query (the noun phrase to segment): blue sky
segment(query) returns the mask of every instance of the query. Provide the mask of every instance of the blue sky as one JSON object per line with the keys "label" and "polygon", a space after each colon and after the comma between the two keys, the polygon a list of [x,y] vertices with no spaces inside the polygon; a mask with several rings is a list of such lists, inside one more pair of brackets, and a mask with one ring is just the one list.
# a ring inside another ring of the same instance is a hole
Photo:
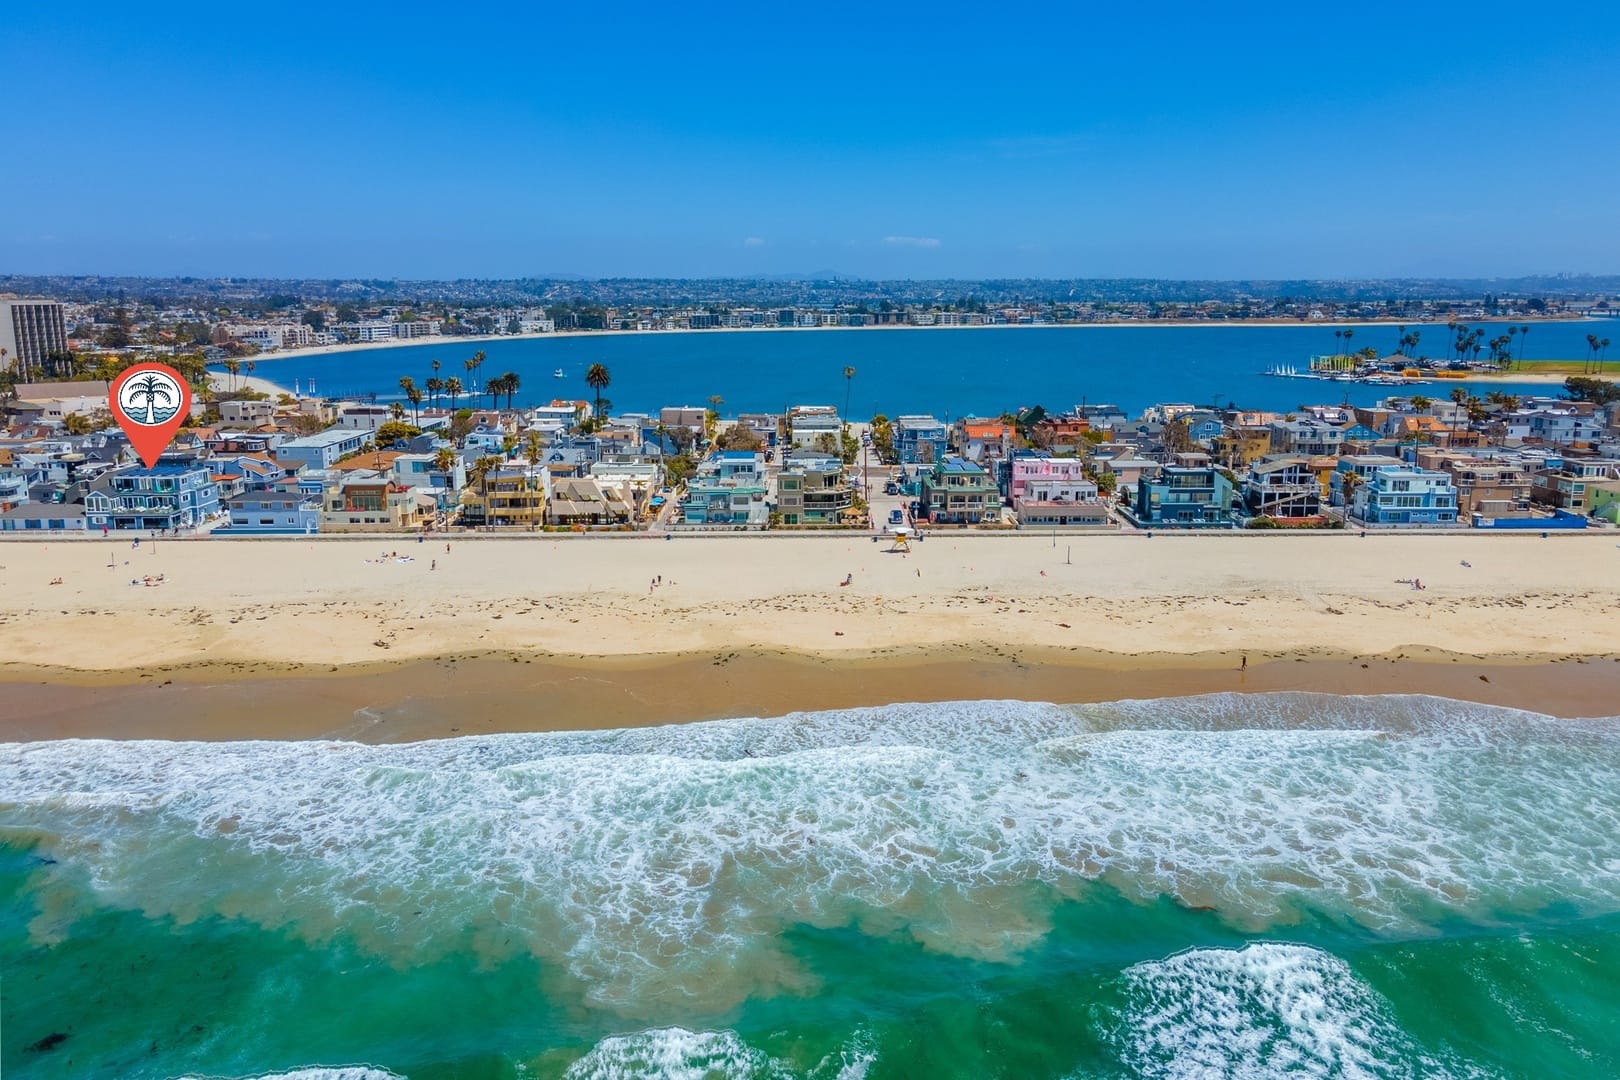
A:
{"label": "blue sky", "polygon": [[396,277],[691,276],[835,272],[873,277],[1028,276],[1307,277],[1620,272],[1620,23],[1607,6],[1385,5],[565,5],[151,4],[24,5],[6,15],[7,143],[39,152],[9,155],[0,183],[8,220],[0,241],[0,272]]}

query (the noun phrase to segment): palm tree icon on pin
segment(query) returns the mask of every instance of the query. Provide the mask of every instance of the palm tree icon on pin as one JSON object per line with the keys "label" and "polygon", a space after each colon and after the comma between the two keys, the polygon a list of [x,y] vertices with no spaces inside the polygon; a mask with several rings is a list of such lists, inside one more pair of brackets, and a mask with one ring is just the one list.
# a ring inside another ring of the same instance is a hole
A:
{"label": "palm tree icon on pin", "polygon": [[191,393],[185,379],[172,368],[158,363],[141,363],[126,369],[113,383],[109,391],[109,407],[136,451],[149,468],[154,466],[191,410]]}

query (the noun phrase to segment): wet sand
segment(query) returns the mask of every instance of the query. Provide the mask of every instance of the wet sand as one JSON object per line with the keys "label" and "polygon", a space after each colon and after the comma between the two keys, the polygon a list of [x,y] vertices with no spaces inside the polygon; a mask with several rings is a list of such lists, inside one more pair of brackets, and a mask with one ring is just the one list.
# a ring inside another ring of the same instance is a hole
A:
{"label": "wet sand", "polygon": [[339,739],[383,743],[504,732],[609,728],[906,702],[1004,698],[1071,703],[1226,692],[1420,693],[1521,708],[1567,717],[1619,713],[1620,656],[1506,662],[1412,648],[1382,657],[1297,653],[1249,654],[1246,672],[1239,654],[1075,656],[1036,649],[968,649],[963,646],[868,658],[734,650],[662,657],[561,659],[514,654],[360,667],[320,675],[269,665],[227,672],[212,664],[148,672],[131,682],[131,674],[5,670],[0,690],[6,705],[0,741],[28,741],[63,738],[274,739]]}

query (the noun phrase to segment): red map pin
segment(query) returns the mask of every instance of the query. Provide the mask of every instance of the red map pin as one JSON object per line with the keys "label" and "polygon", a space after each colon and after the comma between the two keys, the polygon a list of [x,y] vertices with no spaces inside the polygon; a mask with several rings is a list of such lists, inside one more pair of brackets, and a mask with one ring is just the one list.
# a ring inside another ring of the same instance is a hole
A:
{"label": "red map pin", "polygon": [[162,453],[172,441],[177,430],[190,415],[192,396],[186,380],[172,368],[159,363],[143,362],[124,370],[111,385],[109,393],[109,408],[141,458],[149,468],[154,466]]}

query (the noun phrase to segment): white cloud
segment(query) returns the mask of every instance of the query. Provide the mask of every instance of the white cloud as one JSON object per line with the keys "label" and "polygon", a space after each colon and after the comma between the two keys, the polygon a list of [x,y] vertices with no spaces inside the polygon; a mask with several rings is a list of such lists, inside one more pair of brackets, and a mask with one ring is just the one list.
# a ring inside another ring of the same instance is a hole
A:
{"label": "white cloud", "polygon": [[901,246],[932,249],[940,247],[941,242],[938,238],[906,236],[885,236],[882,242],[887,245],[896,246]]}
{"label": "white cloud", "polygon": [[743,239],[743,245],[747,247],[757,247],[764,246],[766,242],[762,237],[751,236]]}

